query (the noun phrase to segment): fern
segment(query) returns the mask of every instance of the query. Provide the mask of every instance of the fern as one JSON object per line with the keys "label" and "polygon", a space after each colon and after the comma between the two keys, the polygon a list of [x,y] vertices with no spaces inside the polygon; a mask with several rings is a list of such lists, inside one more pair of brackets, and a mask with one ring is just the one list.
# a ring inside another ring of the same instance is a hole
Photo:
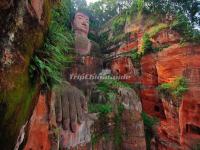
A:
{"label": "fern", "polygon": [[63,20],[68,18],[69,21],[69,12],[65,12],[68,10],[66,4],[67,0],[62,0],[59,6],[53,9],[52,12],[52,20],[49,27],[43,46],[39,49],[36,50],[32,58],[32,61],[29,70],[31,79],[34,80],[38,80],[39,78],[39,82],[44,86],[48,88],[49,88],[55,84],[57,84],[61,83],[63,79],[62,78],[63,71],[69,64],[72,60],[72,59],[69,55],[69,53],[73,50],[74,44],[73,46],[74,41],[72,32],[71,32],[66,24]]}

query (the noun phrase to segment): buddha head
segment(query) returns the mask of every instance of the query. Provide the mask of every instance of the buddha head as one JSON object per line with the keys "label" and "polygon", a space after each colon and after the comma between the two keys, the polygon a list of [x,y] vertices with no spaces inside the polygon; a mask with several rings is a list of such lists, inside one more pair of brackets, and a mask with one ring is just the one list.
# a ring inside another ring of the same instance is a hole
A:
{"label": "buddha head", "polygon": [[85,14],[81,12],[77,12],[75,15],[73,22],[73,30],[74,28],[75,32],[78,32],[82,34],[82,35],[86,35],[87,37],[89,30],[89,17]]}
{"label": "buddha head", "polygon": [[88,36],[89,28],[89,17],[85,14],[81,12],[77,12],[75,15],[72,25],[75,32],[75,49],[78,54],[83,55],[88,55],[90,53],[91,47],[91,43],[87,36]]}

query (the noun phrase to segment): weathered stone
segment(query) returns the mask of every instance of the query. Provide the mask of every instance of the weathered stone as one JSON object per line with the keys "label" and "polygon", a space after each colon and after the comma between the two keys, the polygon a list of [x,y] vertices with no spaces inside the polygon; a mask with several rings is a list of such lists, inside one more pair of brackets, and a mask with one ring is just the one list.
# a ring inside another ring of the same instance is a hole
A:
{"label": "weathered stone", "polygon": [[86,55],[90,53],[91,49],[91,45],[90,41],[87,36],[88,36],[89,28],[89,17],[86,15],[80,12],[77,12],[74,18],[73,24],[73,28],[75,31],[75,50],[81,55]]}
{"label": "weathered stone", "polygon": [[[4,0],[0,2],[0,8],[1,12],[0,19],[0,55],[2,56],[0,62],[0,105],[5,105],[6,107],[1,111],[0,136],[0,146],[2,150],[6,149],[14,149],[17,139],[20,135],[20,130],[26,123],[30,117],[33,111],[34,105],[36,103],[38,94],[38,87],[34,86],[30,83],[29,76],[29,67],[31,58],[35,49],[39,48],[43,42],[43,34],[47,31],[49,19],[44,20],[46,26],[41,26],[37,21],[33,20],[31,16],[27,15],[28,11],[26,8],[26,1],[22,0],[16,1],[8,0],[6,1]],[[48,19],[50,15],[50,7],[44,7],[43,12],[44,10],[43,17]],[[50,4],[50,0],[46,0],[44,4],[45,6]],[[2,7],[4,7],[7,10],[2,10]]]}
{"label": "weathered stone", "polygon": [[164,100],[163,103],[164,108],[166,117],[165,124],[161,124],[160,129],[165,132],[165,136],[161,135],[159,136],[160,138],[167,137],[173,141],[175,141],[180,144],[182,149],[190,149],[194,142],[200,139],[198,130],[200,125],[198,114],[199,110],[198,104],[199,105],[198,99],[199,95],[199,83],[200,79],[199,70],[200,67],[199,62],[199,54],[200,50],[199,46],[185,45],[187,46],[174,45],[170,47],[159,53],[158,58],[157,64],[158,76],[159,83],[168,82],[173,81],[173,79],[179,76],[185,76],[187,80],[188,84],[189,91],[185,94],[181,100],[181,104],[178,108],[170,103],[170,100]]}
{"label": "weathered stone", "polygon": [[122,145],[122,149],[126,150],[133,149],[138,150],[142,150],[146,149],[145,137],[143,119],[142,121],[141,115],[142,111],[142,107],[141,102],[138,96],[134,90],[132,89],[119,88],[119,98],[124,106],[125,108],[125,109],[122,114],[122,121],[121,125],[123,130],[122,129],[122,133],[124,133],[122,137],[123,138]]}
{"label": "weathered stone", "polygon": [[41,149],[45,150],[49,150],[51,147],[51,142],[49,136],[50,133],[49,128],[48,113],[48,109],[46,103],[47,103],[47,99],[46,95],[40,95],[39,98],[38,102],[35,108],[29,124],[28,140],[24,149],[25,150],[31,150],[29,149],[36,150]]}
{"label": "weathered stone", "polygon": [[27,4],[27,9],[31,16],[37,18],[39,23],[42,25],[43,25],[44,21],[43,23],[44,19],[43,21],[42,19],[44,4],[44,0],[31,0],[29,4],[29,1],[27,0],[26,3],[27,3],[26,6]]}

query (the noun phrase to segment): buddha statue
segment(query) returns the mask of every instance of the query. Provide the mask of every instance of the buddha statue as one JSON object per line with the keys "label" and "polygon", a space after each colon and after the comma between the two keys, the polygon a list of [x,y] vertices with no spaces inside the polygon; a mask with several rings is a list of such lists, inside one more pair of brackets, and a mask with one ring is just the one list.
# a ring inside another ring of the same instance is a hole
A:
{"label": "buddha statue", "polygon": [[89,24],[89,17],[86,15],[80,12],[77,12],[75,15],[72,25],[75,33],[75,49],[78,54],[82,55],[86,55],[90,53],[91,48],[91,44],[89,38],[88,40]]}
{"label": "buddha statue", "polygon": [[53,112],[51,116],[54,120],[52,122],[56,123],[57,128],[61,129],[59,141],[54,141],[54,145],[57,145],[58,142],[62,148],[66,148],[75,147],[80,144],[89,143],[91,139],[90,131],[90,127],[93,121],[88,113],[87,108],[87,104],[91,94],[91,90],[95,85],[95,81],[86,79],[82,80],[72,80],[68,77],[73,74],[79,75],[96,74],[100,73],[101,65],[101,59],[97,57],[99,56],[99,48],[94,43],[88,39],[89,25],[89,17],[85,14],[81,12],[77,12],[72,23],[73,28],[75,33],[75,50],[77,53],[74,60],[75,62],[70,69],[66,70],[65,77],[68,83],[64,83],[59,87],[53,89],[51,99],[51,106],[53,106],[51,112]]}

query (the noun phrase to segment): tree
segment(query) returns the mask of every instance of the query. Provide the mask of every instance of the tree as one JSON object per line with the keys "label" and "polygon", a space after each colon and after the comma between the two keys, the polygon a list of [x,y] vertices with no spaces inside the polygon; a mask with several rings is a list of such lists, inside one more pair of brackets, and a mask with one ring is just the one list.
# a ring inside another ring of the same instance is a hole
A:
{"label": "tree", "polygon": [[74,0],[70,1],[72,2],[72,9],[75,11],[79,11],[77,10],[83,9],[87,7],[87,3],[86,0]]}
{"label": "tree", "polygon": [[94,3],[91,3],[88,7],[88,9],[92,17],[94,23],[95,21],[98,26],[99,27],[115,16],[119,15],[120,14],[131,7],[132,1],[133,0],[100,0]]}
{"label": "tree", "polygon": [[200,25],[200,15],[199,17],[200,9],[200,1],[198,0],[163,0],[145,0],[145,9],[150,12],[164,14],[172,14],[176,15],[177,13],[181,13],[186,15],[189,20],[190,20],[193,25],[196,24]]}
{"label": "tree", "polygon": [[196,24],[198,24],[200,27],[200,15],[199,17],[200,9],[200,1],[198,0],[186,0],[188,1],[180,0],[175,0],[175,3],[180,6],[180,10],[184,12],[190,20],[193,25]]}

